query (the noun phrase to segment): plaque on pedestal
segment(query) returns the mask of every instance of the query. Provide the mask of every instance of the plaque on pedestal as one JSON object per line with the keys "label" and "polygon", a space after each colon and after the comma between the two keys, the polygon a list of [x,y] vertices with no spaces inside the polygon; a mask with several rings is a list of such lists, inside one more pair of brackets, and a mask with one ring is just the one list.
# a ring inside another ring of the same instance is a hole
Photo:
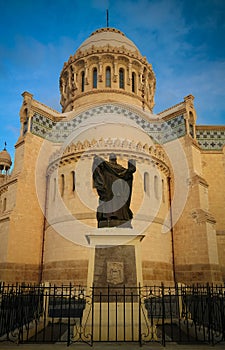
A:
{"label": "plaque on pedestal", "polygon": [[145,237],[142,235],[136,234],[133,229],[123,228],[103,228],[101,229],[97,229],[89,235],[86,236],[89,244],[93,248],[93,258],[89,263],[89,286],[94,284],[96,289],[102,287],[103,291],[106,287],[113,288],[119,287],[120,291],[122,286],[131,287],[137,287],[142,280],[141,264],[139,250],[139,243]]}

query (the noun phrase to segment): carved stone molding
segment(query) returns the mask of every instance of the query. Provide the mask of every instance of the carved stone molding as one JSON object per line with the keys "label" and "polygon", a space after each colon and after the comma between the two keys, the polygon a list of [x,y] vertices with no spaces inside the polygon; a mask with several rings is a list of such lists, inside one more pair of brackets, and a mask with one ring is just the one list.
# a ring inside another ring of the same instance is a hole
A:
{"label": "carved stone molding", "polygon": [[216,233],[217,236],[225,236],[225,230],[217,230]]}
{"label": "carved stone molding", "polygon": [[212,214],[202,209],[198,208],[196,208],[191,212],[191,216],[195,222],[199,224],[208,222],[215,225],[216,221]]}
{"label": "carved stone molding", "polygon": [[204,178],[197,174],[192,177],[188,179],[188,185],[191,187],[195,185],[201,184],[203,186],[207,188],[209,187],[208,183],[207,182]]}
{"label": "carved stone molding", "polygon": [[163,149],[160,145],[150,146],[147,144],[143,144],[140,142],[136,142],[131,140],[115,138],[108,138],[104,139],[102,138],[98,140],[93,139],[90,141],[86,140],[83,142],[78,141],[77,143],[73,143],[66,147],[65,151],[59,150],[54,152],[50,158],[50,164],[47,173],[50,175],[53,171],[62,166],[71,162],[75,162],[82,157],[87,158],[92,158],[96,154],[104,157],[105,156],[112,152],[117,153],[121,156],[128,157],[132,157],[137,160],[142,159],[142,162],[147,162],[151,163],[159,168],[163,172],[169,175],[170,171],[170,164],[168,159]]}
{"label": "carved stone molding", "polygon": [[[94,89],[89,91],[83,92],[77,95],[78,96],[70,95],[69,97],[65,102],[63,106],[64,110],[65,109],[75,101],[81,98],[89,96],[89,95],[106,93],[108,94],[118,93],[120,94],[123,93],[123,95],[130,96],[130,97],[138,99],[141,103],[143,100],[144,99],[140,96],[134,93],[124,90],[121,93],[121,89],[118,89],[107,88],[103,89]],[[147,106],[150,111],[152,110],[154,105],[153,101],[149,102],[146,100],[144,101],[146,108]]]}

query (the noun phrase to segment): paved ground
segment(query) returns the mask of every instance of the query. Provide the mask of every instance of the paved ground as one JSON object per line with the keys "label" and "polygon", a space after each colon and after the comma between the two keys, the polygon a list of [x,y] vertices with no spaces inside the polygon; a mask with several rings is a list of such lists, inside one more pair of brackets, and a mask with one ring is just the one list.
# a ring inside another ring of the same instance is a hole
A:
{"label": "paved ground", "polygon": [[65,350],[69,349],[74,350],[131,350],[161,350],[165,349],[166,350],[225,350],[225,342],[220,344],[216,344],[215,346],[211,346],[203,344],[195,345],[191,344],[185,345],[180,345],[176,343],[167,343],[165,348],[157,343],[150,343],[143,345],[141,348],[138,343],[130,343],[94,343],[92,347],[88,345],[83,343],[79,343],[73,344],[69,347],[64,343],[58,344],[19,344],[19,345],[12,343],[0,343],[0,349],[4,350],[17,350],[15,349],[22,350]]}

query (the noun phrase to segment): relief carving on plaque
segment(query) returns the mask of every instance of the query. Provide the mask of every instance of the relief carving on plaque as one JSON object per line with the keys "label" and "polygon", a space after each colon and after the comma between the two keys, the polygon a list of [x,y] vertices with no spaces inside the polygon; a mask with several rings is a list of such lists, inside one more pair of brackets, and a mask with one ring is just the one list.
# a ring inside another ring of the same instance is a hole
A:
{"label": "relief carving on plaque", "polygon": [[123,262],[107,262],[107,283],[113,284],[115,285],[120,284],[124,282],[124,266]]}

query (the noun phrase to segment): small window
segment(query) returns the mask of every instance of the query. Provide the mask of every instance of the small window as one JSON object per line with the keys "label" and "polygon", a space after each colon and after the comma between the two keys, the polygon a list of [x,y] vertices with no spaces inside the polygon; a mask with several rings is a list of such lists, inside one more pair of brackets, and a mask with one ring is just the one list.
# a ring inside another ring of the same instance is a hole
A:
{"label": "small window", "polygon": [[82,71],[81,76],[81,91],[84,92],[85,78],[85,73],[86,72]]}
{"label": "small window", "polygon": [[97,68],[94,68],[93,71],[93,88],[97,88]]}
{"label": "small window", "polygon": [[124,89],[124,70],[125,69],[121,68],[119,70],[119,88]]}
{"label": "small window", "polygon": [[159,181],[158,176],[155,175],[154,178],[154,188],[155,198],[158,199],[159,199]]}
{"label": "small window", "polygon": [[135,72],[132,72],[132,92],[134,92],[135,94],[136,90],[136,76]]}
{"label": "small window", "polygon": [[71,185],[72,191],[73,192],[75,192],[76,186],[76,176],[75,171],[72,171],[71,174],[71,181],[72,187]]}
{"label": "small window", "polygon": [[65,178],[64,174],[61,174],[60,178],[61,182],[60,187],[61,192],[61,196],[63,197],[65,188]]}
{"label": "small window", "polygon": [[106,87],[111,87],[111,71],[110,67],[107,67],[106,70]]}
{"label": "small window", "polygon": [[150,173],[146,172],[144,174],[144,191],[149,197],[150,193],[150,183],[149,174]]}

